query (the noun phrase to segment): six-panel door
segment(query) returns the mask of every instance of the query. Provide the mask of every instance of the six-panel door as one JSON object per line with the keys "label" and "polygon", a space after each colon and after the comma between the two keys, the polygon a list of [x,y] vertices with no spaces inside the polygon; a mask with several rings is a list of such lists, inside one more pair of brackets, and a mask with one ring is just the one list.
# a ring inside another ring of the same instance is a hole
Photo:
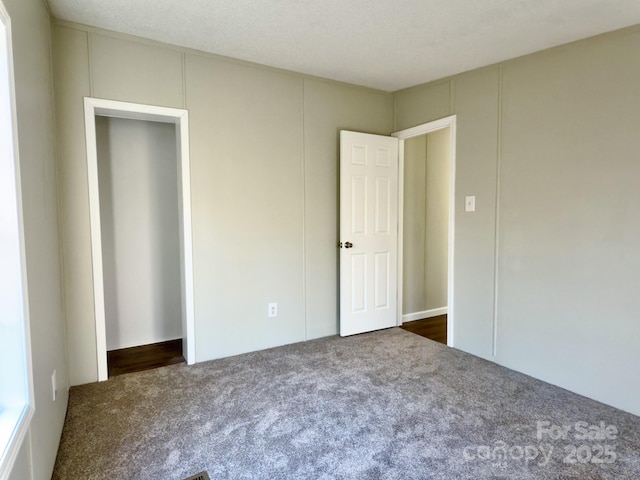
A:
{"label": "six-panel door", "polygon": [[340,335],[344,336],[396,326],[397,249],[398,245],[397,223],[398,219],[398,139],[391,137],[345,131],[341,131],[340,142],[340,308]]}

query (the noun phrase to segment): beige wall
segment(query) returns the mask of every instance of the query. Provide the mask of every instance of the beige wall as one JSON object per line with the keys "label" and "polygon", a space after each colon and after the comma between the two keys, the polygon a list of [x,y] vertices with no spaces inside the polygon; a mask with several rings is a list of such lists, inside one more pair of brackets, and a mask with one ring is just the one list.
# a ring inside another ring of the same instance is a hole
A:
{"label": "beige wall", "polygon": [[425,267],[426,218],[426,165],[427,135],[423,135],[404,140],[404,174],[403,207],[403,260],[402,311],[404,315],[427,310],[426,305]]}
{"label": "beige wall", "polygon": [[[640,201],[638,152],[639,148],[640,96],[636,95],[640,77],[640,28],[633,27],[443,80],[395,93],[395,130],[454,113],[458,119],[457,144],[454,331],[454,346],[639,415],[640,383],[633,381],[632,365],[640,364],[639,336],[640,272],[640,225],[631,207]],[[464,213],[464,196],[476,194],[476,213]]]}
{"label": "beige wall", "polygon": [[408,315],[417,314],[430,315],[429,311],[447,307],[448,257],[447,247],[448,241],[450,131],[449,128],[404,140],[404,161],[403,262],[403,314]]}
{"label": "beige wall", "polygon": [[[64,242],[70,383],[79,384],[96,380],[95,339],[91,285],[90,244],[82,97],[90,96],[189,109],[192,195],[196,346],[196,361],[201,361],[337,333],[337,141],[340,128],[388,134],[392,126],[392,98],[389,94],[142,41],[72,25],[54,25],[54,58],[60,150],[62,228]],[[267,303],[279,302],[279,317],[267,319]]]}
{"label": "beige wall", "polygon": [[[35,399],[35,413],[10,478],[47,480],[51,475],[66,411],[68,384],[66,360],[61,277],[61,263],[58,224],[58,196],[57,192],[50,48],[50,26],[49,17],[41,0],[2,0],[10,15],[12,24],[19,149],[26,250],[32,360]],[[52,399],[51,374],[57,370],[58,396],[56,403]]]}
{"label": "beige wall", "polygon": [[449,175],[451,142],[450,129],[446,128],[427,134],[426,157],[426,206],[425,210],[426,220],[425,261],[425,309],[429,310],[447,307],[448,259],[449,193],[450,173]]}

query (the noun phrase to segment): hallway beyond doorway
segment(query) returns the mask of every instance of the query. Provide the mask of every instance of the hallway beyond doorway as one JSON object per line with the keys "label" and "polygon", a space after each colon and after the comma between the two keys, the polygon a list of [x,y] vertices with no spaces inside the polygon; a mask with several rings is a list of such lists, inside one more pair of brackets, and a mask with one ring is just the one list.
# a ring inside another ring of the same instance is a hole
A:
{"label": "hallway beyond doorway", "polygon": [[438,316],[404,323],[401,327],[405,330],[430,339],[446,345],[447,343],[447,314]]}

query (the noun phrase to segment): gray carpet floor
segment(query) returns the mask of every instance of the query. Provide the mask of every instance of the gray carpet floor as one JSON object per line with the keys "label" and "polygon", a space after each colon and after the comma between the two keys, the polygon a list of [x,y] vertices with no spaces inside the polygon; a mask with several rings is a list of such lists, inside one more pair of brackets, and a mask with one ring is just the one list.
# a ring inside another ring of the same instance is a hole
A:
{"label": "gray carpet floor", "polygon": [[183,479],[204,470],[214,479],[640,479],[640,418],[396,328],[347,338],[331,337],[189,366],[177,365],[116,377],[105,382],[73,387],[53,479]]}

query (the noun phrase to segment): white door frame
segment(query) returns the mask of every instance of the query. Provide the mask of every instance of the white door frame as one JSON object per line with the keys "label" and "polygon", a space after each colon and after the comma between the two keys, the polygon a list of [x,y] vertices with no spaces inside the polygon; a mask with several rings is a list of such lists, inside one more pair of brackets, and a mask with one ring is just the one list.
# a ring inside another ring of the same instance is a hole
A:
{"label": "white door frame", "polygon": [[180,237],[183,343],[183,353],[188,364],[195,364],[195,336],[191,210],[190,166],[189,149],[188,114],[187,110],[84,97],[84,101],[90,221],[92,257],[94,305],[98,376],[98,380],[102,381],[108,379],[105,309],[99,190],[96,130],[96,116],[100,116],[170,123],[176,126],[178,166],[178,190]]}
{"label": "white door frame", "polygon": [[392,136],[399,139],[399,150],[398,227],[398,257],[397,306],[398,310],[397,317],[398,326],[402,325],[403,270],[403,238],[404,234],[403,217],[404,204],[403,200],[404,190],[404,140],[423,135],[450,127],[450,174],[449,197],[448,228],[448,270],[447,315],[447,346],[454,347],[454,313],[453,309],[454,301],[454,270],[455,186],[456,156],[456,114],[444,118],[393,133]]}

